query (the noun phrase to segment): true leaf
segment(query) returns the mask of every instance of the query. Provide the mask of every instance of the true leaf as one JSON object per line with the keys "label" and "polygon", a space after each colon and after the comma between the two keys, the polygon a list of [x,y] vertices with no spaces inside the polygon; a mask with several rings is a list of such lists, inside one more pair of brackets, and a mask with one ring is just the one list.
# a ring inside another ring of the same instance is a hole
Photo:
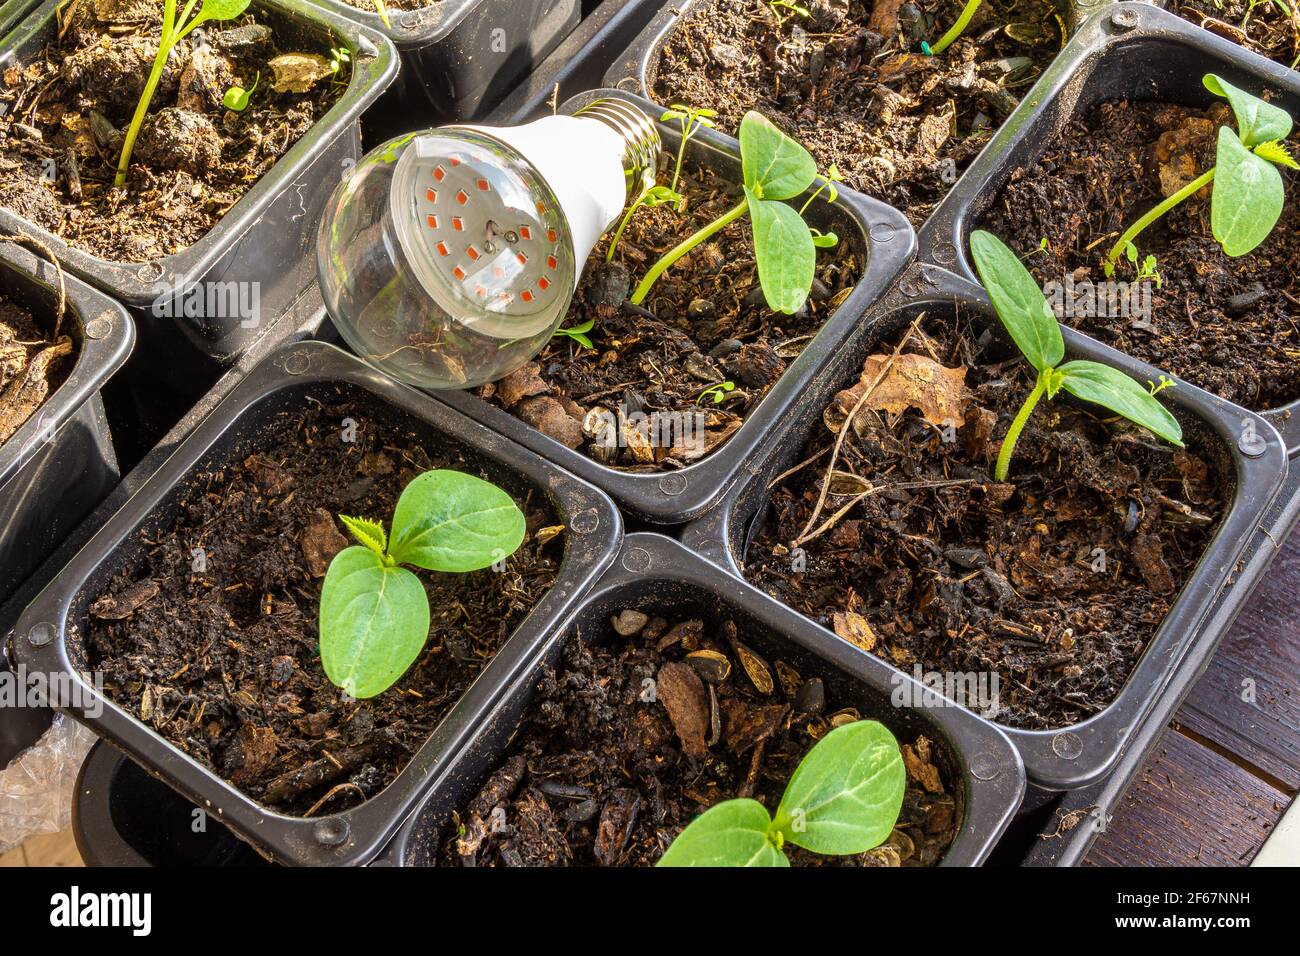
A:
{"label": "true leaf", "polygon": [[976,230],[970,237],[970,247],[979,277],[1008,333],[1029,362],[1039,370],[1055,366],[1064,356],[1064,344],[1058,321],[1038,284],[1017,256],[991,233]]}
{"label": "true leaf", "polygon": [[234,19],[244,13],[252,0],[204,0],[198,12],[188,24],[182,26],[181,36],[186,35],[204,22],[213,21],[225,21]]}
{"label": "true leaf", "polygon": [[358,541],[381,556],[385,553],[387,546],[387,539],[383,525],[379,522],[364,518],[339,515],[340,519],[346,527]]}
{"label": "true leaf", "polygon": [[1211,225],[1213,234],[1229,257],[1247,254],[1265,240],[1280,217],[1286,196],[1280,173],[1272,163],[1246,148],[1229,128],[1221,127],[1219,133],[1215,182],[1211,203]]}
{"label": "true leaf", "polygon": [[390,555],[397,564],[412,564],[429,570],[463,572],[484,568],[516,551],[525,535],[525,517],[508,494],[494,485],[471,475],[449,470],[434,470],[419,475],[405,488],[396,506],[392,524]]}
{"label": "true leaf", "polygon": [[1077,397],[1100,405],[1141,426],[1173,444],[1182,447],[1182,428],[1174,417],[1148,390],[1125,374],[1111,367],[1090,361],[1076,360],[1063,365],[1057,370],[1063,377],[1059,386]]}
{"label": "true leaf", "polygon": [[750,110],[743,118],[739,130],[744,185],[760,198],[773,200],[788,199],[803,193],[817,176],[817,167],[814,159],[803,146],[784,134],[773,124],[759,113]]}
{"label": "true leaf", "polygon": [[760,199],[745,187],[750,206],[750,214],[758,275],[765,298],[771,309],[793,315],[805,304],[814,277],[816,253],[814,242],[806,225],[795,209],[785,203]]}
{"label": "true leaf", "polygon": [[789,867],[789,861],[769,837],[771,818],[763,805],[752,799],[734,799],[715,805],[689,824],[676,839],[657,863],[660,867]]}
{"label": "true leaf", "polygon": [[856,721],[831,731],[805,756],[790,780],[775,817],[774,826],[792,843],[818,853],[840,855],[861,853],[880,845],[892,831],[901,808],[906,782],[906,773],[897,741],[886,727],[875,721]]}
{"label": "true leaf", "polygon": [[405,569],[386,565],[378,554],[366,547],[354,546],[342,550],[330,564],[322,589],[319,618],[321,663],[328,679],[357,700],[376,696],[397,681],[419,655],[429,634],[430,614],[427,596],[417,576]]}
{"label": "true leaf", "polygon": [[1287,112],[1231,84],[1214,74],[1206,74],[1203,79],[1204,86],[1216,95],[1227,99],[1236,117],[1240,142],[1249,148],[1263,142],[1285,139],[1290,133],[1293,121]]}

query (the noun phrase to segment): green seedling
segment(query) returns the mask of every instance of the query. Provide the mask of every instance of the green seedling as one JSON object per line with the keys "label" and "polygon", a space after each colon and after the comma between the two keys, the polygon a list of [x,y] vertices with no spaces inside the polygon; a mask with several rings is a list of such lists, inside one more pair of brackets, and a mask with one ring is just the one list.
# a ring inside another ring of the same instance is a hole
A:
{"label": "green seedling", "polygon": [[1005,482],[1016,443],[1030,415],[1044,394],[1051,401],[1062,388],[1077,397],[1099,405],[1147,429],[1172,444],[1182,447],[1181,427],[1169,411],[1146,388],[1116,369],[1092,361],[1076,360],[1059,365],[1064,356],[1064,345],[1059,323],[1041,289],[1019,258],[990,232],[976,231],[970,237],[970,247],[978,275],[1012,341],[1038,373],[1036,384],[1015,417],[1003,441],[995,469],[995,480]]}
{"label": "green seedling", "polygon": [[235,85],[228,89],[223,97],[223,105],[229,110],[236,112],[243,112],[249,104],[252,93],[256,90],[260,80],[260,72],[255,77],[253,85],[248,89]]}
{"label": "green seedling", "polygon": [[584,323],[574,327],[557,329],[554,335],[567,337],[578,343],[582,347],[588,349],[594,349],[593,342],[587,334],[594,328],[594,319],[590,319]]}
{"label": "green seedling", "polygon": [[812,15],[807,8],[791,0],[766,0],[766,4],[776,18],[779,27],[795,17],[808,18]]}
{"label": "green seedling", "polygon": [[676,261],[737,219],[749,215],[760,287],[770,309],[792,315],[806,303],[814,275],[816,250],[813,233],[798,212],[784,201],[801,195],[818,176],[815,162],[809,152],[757,112],[749,111],[742,120],[739,133],[745,195],[738,204],[666,253],[645,275],[630,298],[631,305],[640,305],[663,273]]}
{"label": "green seedling", "polygon": [[331,71],[336,77],[346,66],[350,64],[350,51],[346,48],[332,48],[330,50],[330,56],[329,63]]}
{"label": "green seedling", "polygon": [[981,4],[982,0],[968,0],[955,22],[932,48],[928,43],[922,42],[923,53],[936,56],[941,54],[964,33]]}
{"label": "green seedling", "polygon": [[697,404],[706,400],[710,400],[715,405],[721,404],[726,398],[728,394],[735,390],[735,383],[728,380],[709,387],[703,390],[697,398]]}
{"label": "green seedling", "polygon": [[789,867],[784,847],[789,843],[819,854],[839,856],[860,854],[878,846],[888,838],[899,816],[906,785],[906,774],[898,743],[887,728],[875,721],[859,720],[832,730],[806,754],[791,777],[774,816],[756,799],[733,799],[715,805],[693,821],[677,837],[656,865],[664,867]]}
{"label": "green seedling", "polygon": [[1211,231],[1227,256],[1236,257],[1253,251],[1271,232],[1281,215],[1285,197],[1283,181],[1277,166],[1300,169],[1283,142],[1291,133],[1293,119],[1285,111],[1234,86],[1214,74],[1206,74],[1202,83],[1213,93],[1228,100],[1237,121],[1237,131],[1225,126],[1219,128],[1216,165],[1161,202],[1126,230],[1111,249],[1102,265],[1107,278],[1113,276],[1116,264],[1143,230],[1200,190],[1214,183],[1211,198]]}
{"label": "green seedling", "polygon": [[321,663],[329,680],[355,699],[371,698],[387,689],[403,675],[420,654],[429,635],[430,611],[427,595],[418,577],[403,564],[433,571],[460,573],[478,570],[500,562],[518,549],[525,535],[525,517],[507,493],[483,479],[452,470],[432,470],[415,477],[402,492],[392,518],[390,539],[381,522],[363,518],[339,516],[360,545],[346,548],[335,556],[326,573],[321,595],[319,622]]}
{"label": "green seedling", "polygon": [[649,208],[670,203],[679,205],[684,197],[667,187],[655,185],[643,188],[639,195],[629,207],[619,224],[611,241],[606,256],[606,262],[612,262],[618,244],[626,228],[636,211],[643,206]]}
{"label": "green seedling", "polygon": [[175,46],[196,28],[205,22],[230,20],[242,14],[251,0],[188,0],[177,17],[178,0],[164,0],[163,18],[158,50],[124,140],[113,185],[120,187],[126,183],[131,156],[141,129],[171,53]]}
{"label": "green seedling", "polygon": [[1160,374],[1158,383],[1148,381],[1148,386],[1149,392],[1153,398],[1164,390],[1168,388],[1174,387],[1175,383],[1165,375]]}
{"label": "green seedling", "polygon": [[716,110],[705,108],[695,108],[680,104],[674,104],[661,116],[661,123],[677,119],[681,129],[681,133],[672,180],[668,189],[677,192],[686,148],[691,137],[702,127],[715,128],[714,118],[718,115]]}
{"label": "green seedling", "polygon": [[388,10],[384,0],[373,0],[374,6],[382,22],[387,28],[392,29],[392,24]]}
{"label": "green seedling", "polygon": [[1158,261],[1155,255],[1149,254],[1139,260],[1139,252],[1133,244],[1129,243],[1125,251],[1125,256],[1136,270],[1136,281],[1140,282],[1149,280],[1154,282],[1158,290],[1163,287],[1163,278],[1158,267]]}

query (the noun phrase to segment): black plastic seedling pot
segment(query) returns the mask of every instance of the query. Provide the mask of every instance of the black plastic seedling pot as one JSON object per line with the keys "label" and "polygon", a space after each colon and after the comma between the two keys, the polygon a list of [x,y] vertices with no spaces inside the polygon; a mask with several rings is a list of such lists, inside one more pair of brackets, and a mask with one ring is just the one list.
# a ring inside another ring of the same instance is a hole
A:
{"label": "black plastic seedling pot", "polygon": [[[704,459],[680,470],[648,474],[613,469],[552,439],[503,410],[466,391],[445,391],[436,393],[443,401],[605,490],[632,516],[658,524],[674,524],[696,517],[720,501],[786,408],[806,389],[875,299],[879,298],[915,252],[915,235],[904,217],[889,206],[843,188],[833,208],[839,216],[836,227],[843,241],[850,243],[866,266],[855,287],[728,441]],[[719,169],[731,182],[741,182],[740,160],[735,141],[703,128],[693,135],[686,150],[689,160]],[[663,113],[644,99],[608,90],[586,93],[565,103],[561,110],[569,115],[593,99],[615,97],[631,102],[657,122]],[[671,124],[658,123],[666,153],[677,149],[678,136]]]}
{"label": "black plastic seedling pot", "polygon": [[[939,265],[972,279],[975,275],[968,257],[967,238],[999,196],[1015,172],[1033,163],[1071,120],[1106,100],[1160,101],[1203,107],[1216,100],[1201,84],[1204,74],[1216,73],[1247,90],[1265,96],[1294,116],[1300,116],[1300,74],[1152,5],[1131,2],[1112,5],[1081,28],[933,213],[921,232],[920,261]],[[1259,413],[1276,427],[1292,454],[1300,450],[1300,404],[1299,400]]]}
{"label": "black plastic seedling pot", "polygon": [[37,0],[8,0],[0,5],[0,38],[2,38],[19,23],[36,4]]}
{"label": "black plastic seedling pot", "polygon": [[[1034,731],[1003,727],[1022,755],[1030,783],[1049,791],[1083,787],[1104,776],[1127,747],[1146,714],[1161,696],[1170,692],[1169,679],[1191,648],[1220,640],[1223,629],[1205,630],[1206,613],[1225,590],[1239,604],[1248,596],[1260,569],[1237,569],[1238,558],[1286,475],[1286,457],[1278,432],[1262,418],[1182,381],[1163,394],[1190,440],[1215,453],[1231,489],[1219,527],[1116,698],[1104,710],[1072,726]],[[936,267],[915,267],[898,283],[901,291],[871,314],[853,343],[839,352],[835,365],[799,398],[789,426],[771,438],[766,456],[756,461],[724,505],[687,528],[682,537],[687,546],[741,576],[748,544],[767,518],[770,482],[798,461],[808,439],[823,426],[822,413],[837,391],[857,380],[866,357],[876,352],[923,312],[933,319],[963,309],[983,318],[989,328],[1001,331],[982,288]],[[1067,358],[1088,359],[1116,367],[1140,382],[1157,381],[1160,372],[1066,327],[1064,333]],[[1244,421],[1254,426],[1255,441],[1242,441]]]}
{"label": "black plastic seedling pot", "polygon": [[[143,767],[210,812],[273,861],[289,864],[341,865],[363,863],[383,847],[444,764],[472,732],[477,715],[494,701],[500,690],[530,660],[613,557],[622,535],[620,518],[611,501],[599,491],[418,392],[393,382],[335,347],[317,341],[283,346],[270,354],[209,415],[26,609],[11,639],[11,655],[31,673],[69,674],[83,693],[68,713],[131,755]],[[267,810],[105,697],[98,695],[88,678],[81,635],[88,632],[89,607],[117,570],[132,566],[145,546],[141,535],[168,526],[175,517],[187,476],[248,455],[271,417],[316,401],[353,401],[374,420],[389,421],[415,431],[429,443],[461,450],[516,496],[528,492],[549,503],[565,527],[565,553],[556,581],[392,783],[368,801],[344,812],[308,818],[288,816]]]}
{"label": "black plastic seedling pot", "polygon": [[367,115],[367,141],[381,141],[404,132],[462,120],[481,118],[578,25],[582,14],[581,0],[434,0],[425,6],[409,10],[387,9],[387,21],[373,10],[362,10],[340,0],[311,0],[339,17],[349,18],[390,39],[400,53],[401,69],[395,84]]}
{"label": "black plastic seedling pot", "polygon": [[[12,437],[0,447],[0,605],[8,599],[14,591],[118,482],[119,472],[101,396],[103,386],[129,356],[136,336],[133,325],[122,306],[78,281],[65,277],[66,307],[60,330],[74,339],[75,363],[67,378]],[[0,294],[28,310],[47,333],[52,332],[59,302],[59,276],[55,265],[11,244],[0,245]]]}
{"label": "black plastic seedling pot", "polygon": [[[134,328],[123,307],[78,281],[65,277],[66,305],[61,330],[74,339],[76,361],[66,379],[15,434],[0,447],[0,606],[17,599],[15,591],[117,484],[119,472],[100,389],[128,358],[135,338]],[[59,279],[56,266],[10,243],[0,245],[0,294],[25,308],[48,330],[58,313]],[[33,743],[49,725],[51,714],[47,709],[27,707],[0,711],[0,768]],[[0,637],[0,671],[9,667],[3,641]],[[6,619],[12,621],[20,608],[6,607]]]}
{"label": "black plastic seedling pot", "polygon": [[[292,34],[325,39],[350,51],[352,75],[347,89],[330,110],[194,245],[157,261],[112,263],[89,255],[8,210],[0,209],[0,232],[30,234],[51,247],[66,270],[127,305],[140,330],[141,352],[153,356],[155,372],[188,395],[202,389],[223,366],[246,349],[315,279],[314,244],[318,219],[331,192],[361,153],[359,117],[393,79],[397,71],[396,50],[383,35],[302,0],[255,0],[252,9],[267,23]],[[25,63],[56,37],[62,0],[46,0],[0,43],[0,67]],[[174,307],[178,292],[257,288],[258,315],[251,318],[228,306],[229,295],[187,295],[182,311]],[[192,317],[170,317],[174,311],[199,313]],[[205,314],[211,305],[220,314]]]}
{"label": "black plastic seedling pot", "polygon": [[961,824],[941,865],[970,867],[983,861],[1020,804],[1026,784],[1018,754],[1000,730],[914,684],[919,707],[896,707],[892,699],[901,684],[913,680],[851,647],[760,592],[734,580],[675,541],[657,534],[639,533],[626,537],[618,559],[564,626],[555,630],[528,668],[519,672],[503,695],[481,715],[477,735],[448,767],[379,861],[402,866],[431,865],[446,831],[448,816],[475,794],[495,768],[530,705],[541,670],[557,663],[564,644],[571,639],[599,643],[612,639],[611,616],[625,609],[675,616],[694,615],[713,625],[727,618],[735,621],[750,646],[767,660],[784,659],[802,673],[821,673],[828,697],[886,725],[904,742],[921,733],[932,740],[938,753],[936,764],[953,784]]}

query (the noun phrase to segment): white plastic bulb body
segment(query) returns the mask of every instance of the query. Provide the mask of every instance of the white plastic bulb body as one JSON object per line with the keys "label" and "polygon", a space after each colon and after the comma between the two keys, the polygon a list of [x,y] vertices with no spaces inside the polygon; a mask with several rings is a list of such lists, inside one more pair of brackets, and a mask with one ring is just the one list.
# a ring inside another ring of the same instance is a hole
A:
{"label": "white plastic bulb body", "polygon": [[428,389],[468,388],[499,379],[534,357],[563,323],[583,266],[602,234],[620,217],[631,187],[639,190],[645,169],[655,169],[660,147],[654,125],[627,103],[607,100],[592,104],[590,113],[552,116],[512,128],[451,127],[408,134],[382,144],[362,158],[335,189],[323,215],[318,236],[318,271],[325,304],[342,337],[360,357],[398,380]]}

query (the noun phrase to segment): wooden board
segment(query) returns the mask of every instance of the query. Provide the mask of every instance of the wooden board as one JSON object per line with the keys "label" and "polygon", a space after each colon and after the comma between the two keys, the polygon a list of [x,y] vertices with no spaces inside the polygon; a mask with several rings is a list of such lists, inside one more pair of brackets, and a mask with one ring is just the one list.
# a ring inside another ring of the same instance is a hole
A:
{"label": "wooden board", "polygon": [[1099,836],[1084,865],[1095,866],[1246,866],[1290,803],[1290,798],[1232,761],[1177,731],[1168,731],[1120,803],[1106,829]]}

